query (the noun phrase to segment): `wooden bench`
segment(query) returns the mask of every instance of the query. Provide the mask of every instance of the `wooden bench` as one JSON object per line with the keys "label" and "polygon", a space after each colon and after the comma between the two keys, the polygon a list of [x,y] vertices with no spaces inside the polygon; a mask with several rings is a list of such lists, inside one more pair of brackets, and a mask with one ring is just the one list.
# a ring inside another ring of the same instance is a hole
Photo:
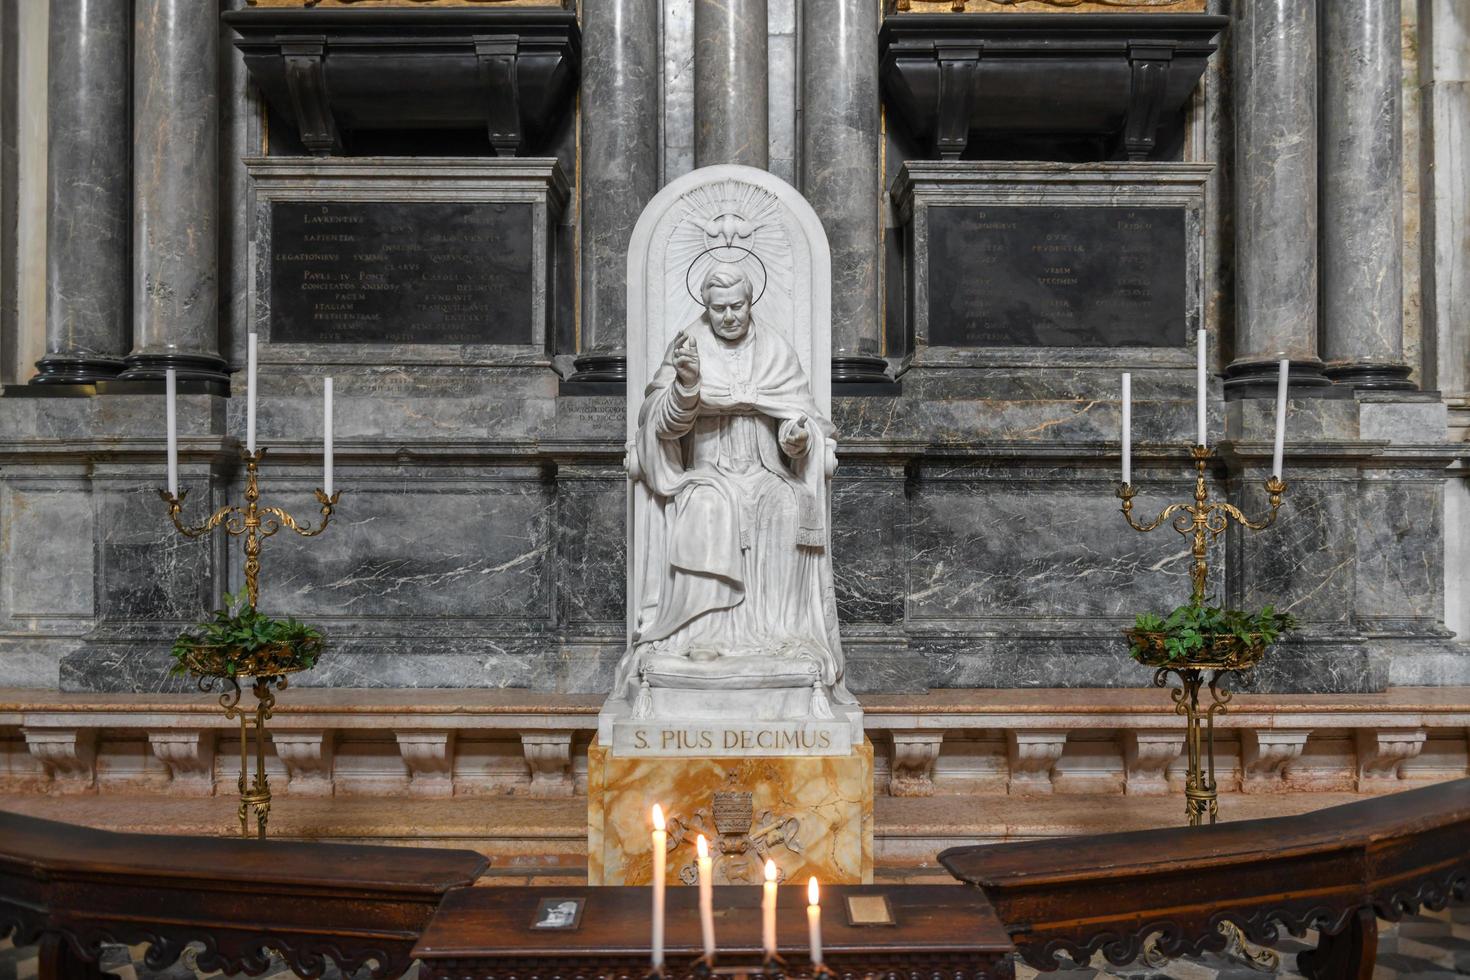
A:
{"label": "wooden bench", "polygon": [[1059,969],[1058,953],[1085,964],[1098,949],[1120,966],[1136,959],[1151,936],[1166,956],[1223,950],[1227,940],[1217,929],[1225,920],[1237,925],[1252,942],[1270,946],[1283,926],[1297,936],[1314,927],[1324,936],[1317,950],[1299,956],[1301,973],[1316,978],[1371,977],[1376,948],[1376,918],[1395,920],[1418,909],[1470,902],[1470,778],[1291,817],[1139,832],[949,849],[939,859],[954,876],[980,888],[995,908],[1025,961],[1042,971]]}
{"label": "wooden bench", "polygon": [[145,963],[160,970],[177,960],[188,943],[203,942],[198,966],[232,972],[263,973],[274,949],[301,975],[318,977],[328,957],[347,974],[375,960],[374,978],[400,977],[410,964],[413,947],[447,890],[473,882],[488,866],[485,857],[470,851],[119,834],[0,812],[0,938],[13,932],[16,945],[40,944],[40,980],[89,980],[104,977],[95,966],[105,944],[150,944]]}

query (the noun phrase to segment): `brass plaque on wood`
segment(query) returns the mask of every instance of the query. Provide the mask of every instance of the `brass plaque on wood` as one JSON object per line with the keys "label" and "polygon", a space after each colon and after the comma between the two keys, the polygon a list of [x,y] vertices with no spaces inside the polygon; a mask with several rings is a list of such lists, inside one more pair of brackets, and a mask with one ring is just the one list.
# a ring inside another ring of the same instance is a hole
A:
{"label": "brass plaque on wood", "polygon": [[846,895],[846,907],[849,925],[856,927],[867,926],[892,926],[896,924],[886,895]]}
{"label": "brass plaque on wood", "polygon": [[585,901],[582,897],[564,897],[562,898],[544,898],[539,903],[530,928],[541,930],[575,930],[579,928]]}

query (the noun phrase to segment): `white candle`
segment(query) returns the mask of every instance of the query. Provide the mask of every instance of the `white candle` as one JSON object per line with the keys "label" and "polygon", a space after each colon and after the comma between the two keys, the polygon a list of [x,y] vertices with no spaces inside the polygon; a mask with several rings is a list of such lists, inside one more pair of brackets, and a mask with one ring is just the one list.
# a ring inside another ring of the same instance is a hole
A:
{"label": "white candle", "polygon": [[699,900],[699,911],[704,958],[712,962],[715,955],[715,944],[712,899],[712,863],[706,838],[700,834],[697,838],[697,857]]}
{"label": "white candle", "polygon": [[809,879],[807,916],[808,920],[810,953],[811,961],[814,966],[822,964],[822,949],[819,900],[819,891],[817,879],[813,876]]}
{"label": "white candle", "polygon": [[178,458],[176,400],[176,369],[166,369],[165,385],[166,389],[167,478],[168,491],[171,496],[178,497]]}
{"label": "white candle", "polygon": [[1197,335],[1197,445],[1206,446],[1206,401],[1207,383],[1206,360],[1206,333],[1205,329],[1200,329]]}
{"label": "white candle", "polygon": [[326,377],[324,387],[324,492],[329,498],[333,492],[333,445],[334,441],[333,424],[333,381],[332,377]]}
{"label": "white candle", "polygon": [[257,334],[253,332],[248,335],[247,360],[247,453],[254,454],[256,446],[256,401],[257,361]]}
{"label": "white candle", "polygon": [[658,970],[664,963],[665,890],[667,834],[662,809],[655,803],[652,813],[654,828],[652,835],[652,877],[653,907],[651,957],[652,966]]}
{"label": "white candle", "polygon": [[1122,458],[1122,484],[1131,484],[1131,374],[1126,372],[1122,374],[1122,411],[1121,434]]}
{"label": "white candle", "polygon": [[769,960],[776,956],[776,935],[777,867],[769,858],[764,865],[764,890],[762,902],[762,939],[765,958]]}
{"label": "white candle", "polygon": [[1286,407],[1288,391],[1289,369],[1289,359],[1284,358],[1279,361],[1279,365],[1272,474],[1276,478],[1281,480],[1283,465]]}

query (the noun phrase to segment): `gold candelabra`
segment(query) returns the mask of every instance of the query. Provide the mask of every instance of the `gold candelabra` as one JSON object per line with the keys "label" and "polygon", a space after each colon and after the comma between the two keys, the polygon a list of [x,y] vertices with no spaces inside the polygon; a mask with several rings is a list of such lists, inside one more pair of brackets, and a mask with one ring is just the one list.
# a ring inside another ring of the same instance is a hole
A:
{"label": "gold candelabra", "polygon": [[[1264,645],[1246,646],[1230,643],[1231,637],[1192,658],[1177,660],[1140,658],[1147,664],[1156,667],[1154,686],[1166,687],[1170,672],[1179,676],[1181,687],[1170,691],[1178,713],[1185,716],[1187,752],[1186,811],[1190,826],[1216,822],[1218,806],[1214,759],[1214,718],[1227,710],[1231,692],[1219,686],[1222,678],[1231,673],[1241,674],[1253,667],[1264,653]],[[1197,470],[1193,502],[1169,503],[1151,523],[1139,524],[1132,515],[1135,488],[1129,483],[1121,483],[1116,490],[1123,514],[1131,527],[1140,532],[1149,532],[1169,521],[1179,534],[1192,538],[1192,604],[1203,605],[1208,581],[1208,550],[1210,543],[1229,527],[1231,520],[1251,530],[1262,530],[1274,524],[1287,486],[1274,474],[1265,481],[1271,512],[1261,521],[1253,521],[1232,503],[1210,500],[1206,469],[1215,452],[1200,444],[1190,450]],[[1199,696],[1208,671],[1210,702],[1202,711]]]}
{"label": "gold candelabra", "polygon": [[[255,814],[258,838],[265,838],[272,794],[265,768],[266,725],[276,701],[272,686],[281,691],[287,687],[287,674],[302,668],[268,649],[242,658],[232,670],[227,668],[221,651],[198,649],[187,660],[188,668],[197,676],[200,690],[211,691],[216,680],[223,678],[230,688],[218,696],[228,720],[238,719],[240,731],[240,771],[237,783],[240,799],[238,814],[242,836],[249,837],[249,815]],[[244,538],[245,574],[248,601],[252,609],[257,606],[261,543],[285,527],[304,537],[316,537],[326,529],[340,494],[315,489],[315,498],[321,506],[321,522],[314,527],[296,519],[281,508],[259,506],[258,465],[265,452],[263,448],[255,452],[241,451],[246,464],[245,505],[223,505],[200,526],[185,526],[180,517],[187,489],[175,495],[160,489],[159,494],[168,505],[170,518],[179,532],[191,539],[199,538],[221,527],[231,536]],[[253,712],[239,707],[242,694],[239,676],[251,677],[256,704]],[[253,779],[249,775],[249,735],[253,727],[256,768]]]}
{"label": "gold candelabra", "polygon": [[[1192,658],[1169,660],[1162,645],[1146,645],[1141,660],[1156,669],[1152,683],[1159,688],[1167,686],[1170,672],[1178,675],[1181,686],[1170,691],[1176,712],[1186,717],[1186,813],[1190,827],[1218,821],[1218,796],[1214,756],[1214,717],[1227,711],[1232,693],[1219,682],[1231,673],[1243,675],[1264,656],[1265,643],[1243,644],[1235,637],[1221,638]],[[1167,505],[1151,523],[1139,524],[1131,514],[1136,491],[1130,483],[1121,483],[1117,489],[1123,515],[1131,527],[1140,532],[1152,531],[1171,519],[1175,531],[1192,539],[1192,604],[1202,606],[1207,589],[1209,544],[1229,527],[1231,520],[1250,530],[1262,530],[1274,524],[1287,486],[1274,474],[1264,482],[1271,510],[1265,518],[1254,522],[1230,502],[1210,501],[1206,467],[1214,452],[1201,444],[1190,449],[1197,470],[1193,503],[1178,502]],[[1253,947],[1236,924],[1223,920],[1217,930],[1226,938],[1226,949],[1241,954],[1253,969],[1275,973],[1280,957],[1272,950]],[[1159,968],[1167,960],[1153,940],[1144,948],[1144,961]],[[1201,688],[1209,690],[1209,704],[1202,709],[1200,699]],[[1160,659],[1150,659],[1148,653],[1157,653]]]}

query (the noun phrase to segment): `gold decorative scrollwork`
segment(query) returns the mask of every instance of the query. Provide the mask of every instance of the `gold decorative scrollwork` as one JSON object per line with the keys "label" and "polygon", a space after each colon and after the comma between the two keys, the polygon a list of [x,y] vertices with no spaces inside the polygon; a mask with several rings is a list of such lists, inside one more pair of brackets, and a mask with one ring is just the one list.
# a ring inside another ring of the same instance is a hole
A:
{"label": "gold decorative scrollwork", "polygon": [[1203,602],[1207,586],[1208,572],[1207,556],[1209,543],[1227,529],[1231,519],[1252,530],[1263,530],[1275,522],[1287,485],[1274,475],[1264,481],[1271,511],[1259,521],[1252,521],[1236,506],[1225,501],[1210,501],[1206,473],[1207,464],[1214,452],[1204,446],[1195,446],[1190,450],[1197,470],[1193,504],[1180,502],[1168,504],[1154,521],[1141,524],[1134,519],[1132,512],[1136,491],[1131,484],[1120,484],[1116,491],[1125,520],[1136,530],[1143,532],[1152,531],[1173,516],[1172,526],[1181,536],[1193,535],[1191,554],[1194,562],[1191,572],[1193,603],[1199,604]]}
{"label": "gold decorative scrollwork", "polygon": [[248,601],[252,607],[258,605],[258,587],[260,542],[278,532],[282,524],[304,537],[315,537],[327,528],[341,491],[328,496],[321,488],[315,489],[315,497],[321,508],[321,521],[314,527],[308,522],[300,522],[280,507],[259,507],[258,466],[265,452],[263,448],[254,453],[242,452],[246,465],[245,506],[229,505],[219,508],[203,525],[185,526],[180,515],[188,490],[182,490],[175,496],[160,488],[159,495],[168,505],[170,518],[177,529],[188,538],[198,538],[222,525],[230,536],[244,536],[245,572]]}

